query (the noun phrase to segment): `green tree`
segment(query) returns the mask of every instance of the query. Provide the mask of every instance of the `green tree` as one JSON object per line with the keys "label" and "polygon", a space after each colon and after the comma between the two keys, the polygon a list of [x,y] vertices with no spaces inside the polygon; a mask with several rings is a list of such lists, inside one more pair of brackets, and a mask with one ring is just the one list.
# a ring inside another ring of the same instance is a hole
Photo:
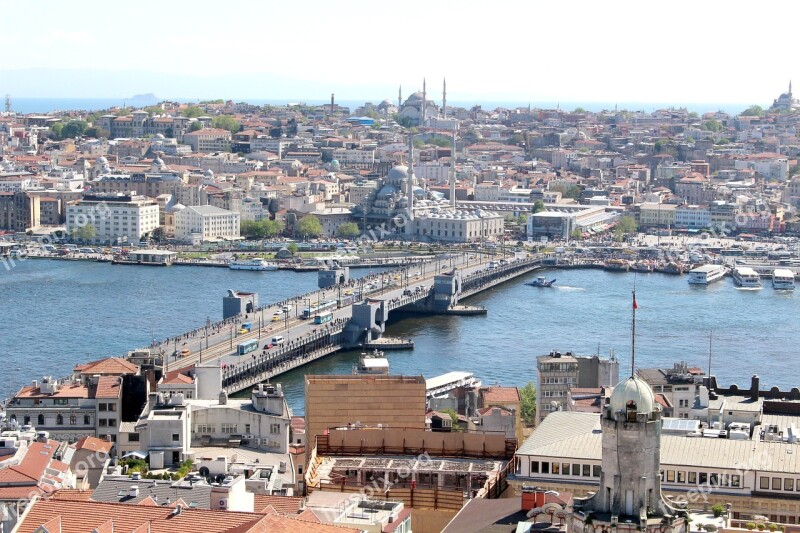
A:
{"label": "green tree", "polygon": [[414,139],[413,144],[414,148],[416,149],[420,149],[424,147],[425,146],[425,142],[419,139]]}
{"label": "green tree", "polygon": [[271,198],[267,206],[267,209],[270,215],[270,217],[273,221],[275,219],[275,215],[280,211],[280,202],[275,198]]}
{"label": "green tree", "polygon": [[160,226],[155,229],[151,232],[151,237],[155,242],[160,243],[164,237],[164,226]]}
{"label": "green tree", "polygon": [[573,112],[573,113],[577,114],[581,113],[585,113],[586,111],[584,108],[580,107],[576,107]]}
{"label": "green tree", "polygon": [[152,115],[155,115],[162,114],[164,111],[161,106],[157,105],[153,105],[151,106],[147,106],[142,109]]}
{"label": "green tree", "polygon": [[220,115],[212,119],[212,126],[216,128],[224,129],[229,131],[232,133],[236,133],[240,131],[241,127],[240,123],[233,117],[229,115]]}
{"label": "green tree", "polygon": [[198,103],[202,104],[223,104],[225,103],[224,99],[220,98],[219,99],[203,100],[202,100]]}
{"label": "green tree", "polygon": [[181,116],[188,118],[196,118],[205,115],[205,111],[203,108],[195,106],[189,106],[181,112]]}
{"label": "green tree", "polygon": [[717,132],[722,130],[722,123],[716,120],[712,119],[703,123],[702,128],[703,129],[708,131]]}
{"label": "green tree", "polygon": [[55,139],[63,139],[62,133],[64,127],[64,123],[58,122],[49,127],[52,134]]}
{"label": "green tree", "polygon": [[299,250],[299,246],[295,242],[291,242],[287,247],[287,249],[293,257],[297,254]]}
{"label": "green tree", "polygon": [[751,116],[764,117],[765,113],[764,109],[758,105],[752,105],[739,114],[742,116]]}
{"label": "green tree", "polygon": [[546,210],[545,203],[541,200],[538,199],[534,201],[533,210],[533,214]]}
{"label": "green tree", "polygon": [[266,219],[260,221],[264,229],[264,237],[269,238],[275,237],[281,233],[283,229],[283,225],[279,221],[275,220]]}
{"label": "green tree", "polygon": [[699,118],[699,116],[697,112],[689,112],[688,114],[688,118],[691,119],[695,119]]}
{"label": "green tree", "polygon": [[203,124],[198,121],[194,121],[190,126],[189,130],[190,132],[194,132],[199,130],[203,128]]}
{"label": "green tree", "polygon": [[622,241],[625,236],[636,232],[638,227],[635,218],[632,216],[624,216],[619,219],[615,228],[615,239],[618,241]]}
{"label": "green tree", "polygon": [[507,145],[519,145],[524,143],[525,139],[523,135],[519,133],[515,133],[505,141]]}
{"label": "green tree", "polygon": [[654,144],[654,149],[656,153],[660,153],[663,151],[664,147],[664,145],[662,141],[656,141]]}
{"label": "green tree", "polygon": [[520,403],[520,416],[525,423],[531,425],[535,422],[536,412],[536,389],[533,382],[529,381],[525,386],[519,389]]}
{"label": "green tree", "polygon": [[107,138],[111,135],[109,132],[102,128],[94,126],[87,128],[84,133],[86,136],[96,138],[96,139],[103,138]]}
{"label": "green tree", "polygon": [[63,126],[61,133],[62,138],[73,138],[84,134],[88,126],[87,122],[79,120],[71,120]]}
{"label": "green tree", "polygon": [[73,240],[86,241],[90,241],[96,237],[96,228],[91,224],[86,224],[86,225],[72,229],[71,236]]}
{"label": "green tree", "polygon": [[337,234],[340,238],[350,240],[354,239],[360,235],[360,231],[358,225],[353,222],[347,222],[339,226],[337,230]]}
{"label": "green tree", "polygon": [[323,231],[322,225],[319,219],[313,215],[307,215],[300,219],[298,226],[298,233],[305,238],[315,238],[320,236]]}
{"label": "green tree", "polygon": [[256,221],[250,220],[245,220],[240,222],[240,232],[245,238],[250,239],[256,239],[263,237],[260,234],[261,229]]}
{"label": "green tree", "polygon": [[575,240],[581,240],[583,236],[580,228],[574,228],[570,234],[570,237]]}

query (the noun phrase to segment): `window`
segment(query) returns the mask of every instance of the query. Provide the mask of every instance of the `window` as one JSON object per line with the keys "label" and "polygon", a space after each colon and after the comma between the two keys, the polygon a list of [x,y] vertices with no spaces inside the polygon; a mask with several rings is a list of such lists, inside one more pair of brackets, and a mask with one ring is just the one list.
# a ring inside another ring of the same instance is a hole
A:
{"label": "window", "polygon": [[539,473],[539,462],[537,461],[531,461],[530,464],[530,473],[532,474]]}
{"label": "window", "polygon": [[706,484],[708,481],[708,473],[702,472],[699,475],[699,484]]}
{"label": "window", "polygon": [[270,433],[273,434],[278,434],[278,436],[281,432],[281,424],[277,423],[273,423],[271,424],[270,425]]}
{"label": "window", "polygon": [[696,484],[697,482],[697,473],[695,472],[689,472],[688,475],[688,479],[690,484]]}
{"label": "window", "polygon": [[76,425],[77,423],[77,418],[76,414],[72,413],[71,415],[70,413],[70,424],[72,425]]}
{"label": "window", "polygon": [[790,478],[785,478],[784,481],[784,489],[782,490],[789,491],[793,491],[794,489],[794,479]]}
{"label": "window", "polygon": [[675,481],[675,471],[671,470],[667,470],[667,477],[666,475],[667,482],[672,483],[676,482]]}
{"label": "window", "polygon": [[106,427],[107,425],[107,419],[99,419],[98,422],[98,426],[101,427]]}
{"label": "window", "polygon": [[575,476],[580,476],[581,470],[581,465],[579,464],[573,464],[572,467],[572,475]]}
{"label": "window", "polygon": [[781,490],[781,478],[776,477],[772,477],[772,490]]}
{"label": "window", "polygon": [[677,482],[680,483],[685,483],[686,481],[686,475],[685,471],[678,471],[677,474]]}
{"label": "window", "polygon": [[719,478],[718,474],[714,473],[710,474],[709,484],[715,487],[721,486],[719,484]]}
{"label": "window", "polygon": [[245,432],[246,434],[250,434],[251,430],[251,425],[249,424],[245,424]]}
{"label": "window", "polygon": [[140,435],[137,433],[132,433],[128,434],[128,441],[131,442],[139,442],[140,438]]}
{"label": "window", "polygon": [[108,411],[115,412],[116,410],[116,404],[114,403],[108,403]]}
{"label": "window", "polygon": [[598,479],[601,475],[601,466],[599,465],[593,465],[592,469],[592,473],[593,477],[598,477]]}
{"label": "window", "polygon": [[561,474],[564,475],[570,475],[570,464],[568,463],[562,463],[561,468]]}
{"label": "window", "polygon": [[552,465],[552,474],[560,474],[560,463],[553,462]]}
{"label": "window", "polygon": [[98,409],[100,412],[104,412],[107,411],[107,404],[105,403],[99,403],[98,405]]}
{"label": "window", "polygon": [[550,469],[550,463],[546,462],[542,462],[541,465],[541,470],[543,474],[548,474]]}
{"label": "window", "polygon": [[582,466],[582,476],[585,477],[590,477],[591,475],[591,465],[586,464]]}
{"label": "window", "polygon": [[172,434],[172,440],[173,442],[177,442],[180,441],[180,435],[176,433],[174,434]]}
{"label": "window", "polygon": [[760,477],[759,484],[759,488],[763,490],[768,490],[769,488],[769,478],[767,477]]}
{"label": "window", "polygon": [[740,479],[741,479],[739,475],[732,475],[731,478],[731,486],[734,487],[740,487]]}
{"label": "window", "polygon": [[54,400],[54,405],[66,405],[68,404],[68,400],[64,398],[57,398],[55,399]]}
{"label": "window", "polygon": [[40,425],[44,425],[44,416],[43,414],[39,414],[37,418],[37,424]]}
{"label": "window", "polygon": [[58,425],[62,425],[64,424],[63,415],[59,414],[58,414],[56,418],[56,424]]}
{"label": "window", "polygon": [[84,425],[89,425],[91,424],[91,420],[89,415],[84,415]]}

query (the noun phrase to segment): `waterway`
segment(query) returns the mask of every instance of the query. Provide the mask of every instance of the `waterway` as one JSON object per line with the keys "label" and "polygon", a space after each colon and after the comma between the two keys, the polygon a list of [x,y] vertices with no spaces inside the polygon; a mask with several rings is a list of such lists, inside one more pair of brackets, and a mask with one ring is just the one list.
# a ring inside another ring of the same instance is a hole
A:
{"label": "waterway", "polygon": [[[78,363],[124,353],[131,348],[148,345],[153,338],[161,339],[221,318],[222,298],[227,289],[258,291],[261,304],[309,291],[316,287],[316,273],[230,271],[226,269],[190,267],[159,268],[29,259],[8,271],[0,270],[0,320],[3,325],[0,347],[3,360],[0,384],[0,398],[7,397],[26,384],[45,375],[64,376]],[[468,303],[488,306],[488,316],[462,317],[398,315],[388,325],[389,335],[414,338],[417,347],[413,351],[387,352],[393,374],[420,374],[429,377],[453,370],[470,370],[486,384],[520,385],[536,380],[536,356],[555,350],[607,356],[613,350],[621,360],[621,376],[630,373],[631,293],[635,275],[594,270],[561,270],[527,275],[471,298]],[[712,370],[721,384],[748,385],[751,374],[759,373],[763,386],[786,388],[798,386],[796,374],[800,329],[800,293],[772,291],[767,279],[763,290],[737,290],[729,278],[706,287],[688,286],[686,278],[657,274],[639,274],[635,276],[638,307],[636,362],[638,367],[670,366],[681,359],[706,369],[708,361],[709,332],[713,331]],[[356,351],[334,355],[281,376],[289,403],[296,414],[303,413],[303,375],[309,373],[350,373],[359,356]],[[555,289],[533,288],[522,284],[539,274],[558,279]],[[367,269],[353,271],[357,276],[369,273]]]}

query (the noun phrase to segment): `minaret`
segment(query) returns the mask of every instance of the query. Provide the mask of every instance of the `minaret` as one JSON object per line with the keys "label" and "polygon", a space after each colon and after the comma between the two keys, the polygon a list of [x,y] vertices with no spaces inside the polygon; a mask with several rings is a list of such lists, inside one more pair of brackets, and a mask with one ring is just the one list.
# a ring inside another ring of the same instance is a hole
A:
{"label": "minaret", "polygon": [[421,119],[420,126],[424,127],[425,123],[426,115],[427,102],[426,97],[426,81],[424,77],[423,82],[423,96],[422,100]]}
{"label": "minaret", "polygon": [[455,211],[456,205],[456,133],[454,129],[452,139],[451,161],[450,176],[450,200],[451,206]]}
{"label": "minaret", "polygon": [[788,93],[790,97],[792,94],[792,84],[791,79],[789,85],[789,89]]}
{"label": "minaret", "polygon": [[400,110],[401,105],[402,107],[402,85],[399,86],[398,95],[398,113]]}
{"label": "minaret", "polygon": [[446,95],[446,78],[443,78],[443,98],[442,103],[443,101],[442,108],[443,112],[442,114],[444,119],[448,118],[447,117]]}
{"label": "minaret", "polygon": [[[413,140],[413,136],[409,134],[409,161],[407,175],[407,197],[408,221],[414,221],[413,204],[413,176],[414,178],[413,169],[414,157]],[[408,233],[413,231],[410,225],[407,229]]]}

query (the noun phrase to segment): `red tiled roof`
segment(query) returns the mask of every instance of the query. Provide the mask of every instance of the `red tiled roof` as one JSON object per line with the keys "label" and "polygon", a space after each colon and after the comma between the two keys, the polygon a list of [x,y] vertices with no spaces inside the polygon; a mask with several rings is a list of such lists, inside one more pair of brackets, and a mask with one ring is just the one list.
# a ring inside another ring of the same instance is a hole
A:
{"label": "red tiled roof", "polygon": [[122,358],[116,357],[111,357],[74,366],[74,371],[83,374],[134,374],[138,372],[139,368],[138,366]]}
{"label": "red tiled roof", "polygon": [[97,453],[97,452],[106,454],[110,453],[114,443],[91,436],[87,436],[78,441],[74,445],[76,450],[81,450],[85,449]]}
{"label": "red tiled roof", "polygon": [[92,490],[68,489],[61,489],[51,495],[50,499],[77,501],[90,501],[92,494]]}
{"label": "red tiled roof", "polygon": [[513,403],[520,402],[519,393],[517,387],[505,387],[493,386],[481,389],[483,396],[484,404],[509,403]]}
{"label": "red tiled roof", "polygon": [[122,383],[122,377],[110,375],[104,375],[99,378],[95,394],[95,398],[103,398],[107,399],[114,398],[120,398],[122,389],[121,387]]}
{"label": "red tiled roof", "polygon": [[268,507],[272,507],[277,513],[284,515],[297,515],[300,511],[303,500],[301,497],[275,496],[256,494],[254,497],[254,509],[258,512],[262,511]]}
{"label": "red tiled roof", "polygon": [[22,388],[16,393],[15,398],[27,398],[40,397],[44,396],[50,398],[58,397],[59,398],[77,398],[82,399],[89,398],[89,388],[81,384],[71,384],[59,385],[57,391],[53,394],[43,394],[40,387],[26,386]]}

